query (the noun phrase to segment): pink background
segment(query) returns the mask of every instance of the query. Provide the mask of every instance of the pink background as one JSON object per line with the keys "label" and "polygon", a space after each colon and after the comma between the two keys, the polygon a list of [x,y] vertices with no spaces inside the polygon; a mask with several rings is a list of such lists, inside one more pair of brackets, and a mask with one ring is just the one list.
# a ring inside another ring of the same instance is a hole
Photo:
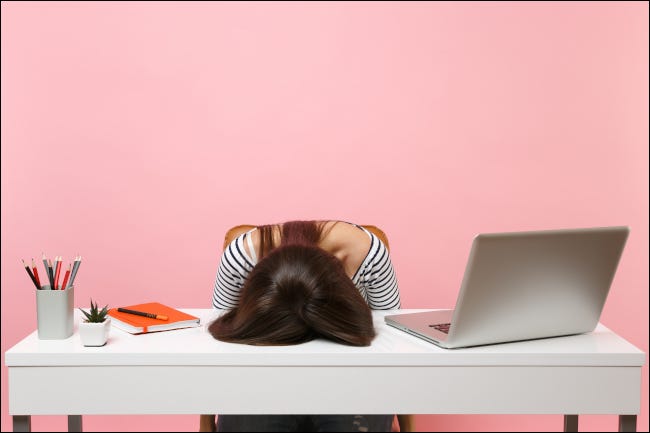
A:
{"label": "pink background", "polygon": [[[234,224],[278,222],[290,219],[332,218],[379,225],[388,233],[405,308],[453,307],[473,236],[479,232],[617,225],[630,225],[631,234],[602,317],[603,323],[647,353],[648,347],[648,3],[160,3],[2,3],[2,352],[36,329],[34,290],[19,260],[42,255],[84,256],[76,286],[76,306],[88,306],[90,298],[111,306],[157,300],[180,307],[208,308],[224,232]],[[419,430],[561,430],[562,416],[435,416],[417,416]],[[83,418],[86,430],[197,430],[197,416],[90,416]],[[617,416],[581,416],[581,430],[616,430]],[[66,417],[35,416],[32,421],[34,430],[66,430]],[[643,367],[642,410],[637,428],[648,431],[648,366]],[[7,403],[7,371],[2,357],[2,431],[12,428]]]}

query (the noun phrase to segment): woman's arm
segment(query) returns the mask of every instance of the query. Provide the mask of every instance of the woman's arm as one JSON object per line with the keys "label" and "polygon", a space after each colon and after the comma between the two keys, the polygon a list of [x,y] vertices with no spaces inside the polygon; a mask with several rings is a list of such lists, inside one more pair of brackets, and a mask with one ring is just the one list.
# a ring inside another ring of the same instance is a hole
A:
{"label": "woman's arm", "polygon": [[212,299],[212,304],[214,308],[228,310],[236,307],[238,303],[241,289],[244,285],[245,279],[253,267],[249,257],[246,257],[243,251],[244,245],[243,240],[246,233],[238,237],[227,246],[222,255],[214,285],[214,289]]}
{"label": "woman's arm", "polygon": [[199,431],[202,432],[216,432],[215,415],[200,415],[200,426]]}
{"label": "woman's arm", "polygon": [[401,308],[400,296],[399,289],[395,273],[390,257],[389,251],[381,241],[373,234],[372,239],[371,247],[368,255],[370,259],[365,268],[361,277],[361,281],[365,288],[370,308],[374,310],[379,310],[396,309]]}

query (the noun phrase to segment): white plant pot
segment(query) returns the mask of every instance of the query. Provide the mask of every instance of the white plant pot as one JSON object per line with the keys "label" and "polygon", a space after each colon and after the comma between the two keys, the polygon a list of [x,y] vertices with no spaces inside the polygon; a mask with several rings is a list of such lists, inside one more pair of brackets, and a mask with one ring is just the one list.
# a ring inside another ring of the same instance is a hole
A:
{"label": "white plant pot", "polygon": [[106,344],[109,334],[111,323],[111,318],[106,318],[104,322],[98,323],[90,323],[82,320],[79,324],[79,330],[81,341],[84,346],[102,346]]}

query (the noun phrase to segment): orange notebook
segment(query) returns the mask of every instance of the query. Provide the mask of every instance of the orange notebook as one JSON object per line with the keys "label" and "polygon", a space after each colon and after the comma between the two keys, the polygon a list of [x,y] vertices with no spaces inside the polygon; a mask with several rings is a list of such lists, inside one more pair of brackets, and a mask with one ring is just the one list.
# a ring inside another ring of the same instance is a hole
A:
{"label": "orange notebook", "polygon": [[167,306],[156,302],[155,302],[122,307],[123,308],[148,313],[167,316],[169,320],[161,320],[117,311],[117,308],[113,308],[108,311],[108,314],[111,318],[112,324],[123,330],[133,334],[147,333],[161,331],[171,330],[190,327],[196,327],[200,325],[200,319],[196,317]]}

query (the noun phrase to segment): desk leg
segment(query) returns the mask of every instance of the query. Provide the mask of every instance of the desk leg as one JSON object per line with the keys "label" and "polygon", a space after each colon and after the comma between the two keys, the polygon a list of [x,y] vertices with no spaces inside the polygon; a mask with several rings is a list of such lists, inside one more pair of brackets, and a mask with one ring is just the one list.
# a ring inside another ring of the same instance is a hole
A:
{"label": "desk leg", "polygon": [[618,432],[636,432],[637,422],[637,415],[619,415],[619,427]]}
{"label": "desk leg", "polygon": [[564,432],[578,432],[578,415],[564,415]]}
{"label": "desk leg", "polygon": [[82,432],[82,416],[80,415],[68,415],[68,431],[71,432]]}
{"label": "desk leg", "polygon": [[13,415],[13,432],[31,432],[31,415]]}

